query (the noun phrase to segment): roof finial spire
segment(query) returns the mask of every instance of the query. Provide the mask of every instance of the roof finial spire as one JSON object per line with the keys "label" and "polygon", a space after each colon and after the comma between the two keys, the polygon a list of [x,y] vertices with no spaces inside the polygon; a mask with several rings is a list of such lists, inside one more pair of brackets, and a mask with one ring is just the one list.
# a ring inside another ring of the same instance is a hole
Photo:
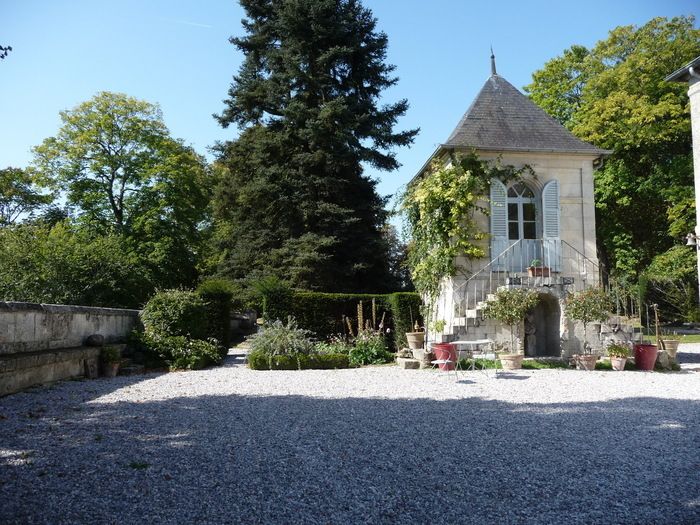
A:
{"label": "roof finial spire", "polygon": [[491,74],[492,76],[497,75],[495,60],[495,57],[492,46],[491,47],[491,57],[490,55],[491,63]]}

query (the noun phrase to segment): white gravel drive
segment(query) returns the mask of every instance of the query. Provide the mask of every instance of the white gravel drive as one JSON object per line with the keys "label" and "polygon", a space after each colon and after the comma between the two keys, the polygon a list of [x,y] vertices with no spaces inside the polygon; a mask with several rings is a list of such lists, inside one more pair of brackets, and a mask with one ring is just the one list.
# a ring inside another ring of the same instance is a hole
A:
{"label": "white gravel drive", "polygon": [[700,345],[683,345],[680,356],[685,370],[677,373],[543,371],[520,371],[493,377],[493,373],[467,372],[459,378],[436,371],[408,371],[389,366],[337,371],[254,372],[231,360],[223,367],[204,371],[68,382],[0,398],[0,523],[119,523],[395,523],[700,524]]}

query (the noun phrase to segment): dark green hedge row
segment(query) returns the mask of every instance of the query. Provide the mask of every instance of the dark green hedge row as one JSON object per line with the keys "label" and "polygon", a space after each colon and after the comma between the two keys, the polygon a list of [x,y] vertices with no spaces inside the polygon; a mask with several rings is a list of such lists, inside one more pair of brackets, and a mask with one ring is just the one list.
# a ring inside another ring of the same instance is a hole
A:
{"label": "dark green hedge row", "polygon": [[230,285],[229,281],[211,279],[204,282],[198,287],[197,292],[205,303],[207,336],[217,339],[223,348],[228,349],[230,342],[230,322],[234,292]]}
{"label": "dark green hedge row", "polygon": [[247,357],[249,369],[258,370],[287,370],[310,369],[340,369],[349,367],[349,359],[347,355],[343,354],[326,354],[304,355],[293,356],[289,355],[282,355],[271,357],[262,352],[251,352]]}
{"label": "dark green hedge row", "polygon": [[400,348],[406,345],[405,332],[410,330],[412,318],[423,324],[420,315],[421,300],[417,293],[403,292],[388,294],[348,294],[276,290],[264,295],[263,302],[265,306],[264,314],[267,318],[285,320],[290,316],[294,317],[300,327],[312,331],[319,339],[338,334],[347,334],[348,328],[343,322],[344,316],[352,319],[354,331],[357,325],[357,305],[362,300],[364,320],[372,320],[372,299],[375,299],[377,325],[385,311],[384,329],[389,327],[393,345]]}

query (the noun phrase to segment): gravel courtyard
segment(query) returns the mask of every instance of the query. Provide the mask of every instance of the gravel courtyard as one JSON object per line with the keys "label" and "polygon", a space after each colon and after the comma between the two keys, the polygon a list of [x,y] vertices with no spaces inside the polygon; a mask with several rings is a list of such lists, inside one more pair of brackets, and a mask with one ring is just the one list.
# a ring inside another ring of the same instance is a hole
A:
{"label": "gravel courtyard", "polygon": [[66,382],[0,399],[0,523],[464,523],[625,523],[700,524],[700,345],[681,346],[684,372],[667,374],[633,372],[517,371],[494,378],[493,373],[469,372],[458,380],[437,371],[404,371],[390,366],[337,371],[255,372],[244,368],[231,357],[225,367],[203,371]]}

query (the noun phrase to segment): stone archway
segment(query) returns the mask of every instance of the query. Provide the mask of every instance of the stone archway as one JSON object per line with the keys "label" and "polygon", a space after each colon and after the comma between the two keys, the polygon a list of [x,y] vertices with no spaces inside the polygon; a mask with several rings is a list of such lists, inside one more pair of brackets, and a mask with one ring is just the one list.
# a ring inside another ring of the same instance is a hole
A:
{"label": "stone archway", "polygon": [[526,315],[524,325],[525,341],[524,339],[525,355],[529,357],[542,357],[546,356],[557,357],[561,356],[560,331],[560,317],[561,313],[558,299],[549,293],[541,293],[538,305]]}

